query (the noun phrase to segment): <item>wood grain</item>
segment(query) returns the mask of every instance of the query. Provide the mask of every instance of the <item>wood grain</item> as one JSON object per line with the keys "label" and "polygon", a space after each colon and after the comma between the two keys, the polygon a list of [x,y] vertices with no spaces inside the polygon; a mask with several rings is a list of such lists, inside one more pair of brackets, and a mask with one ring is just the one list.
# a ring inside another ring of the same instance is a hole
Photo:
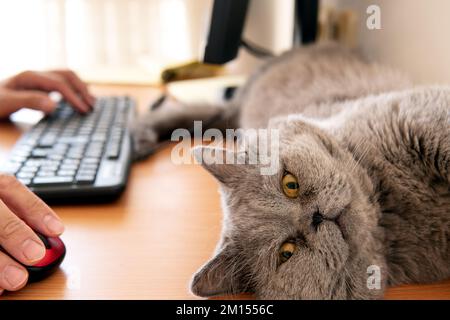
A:
{"label": "wood grain", "polygon": [[[19,292],[6,294],[0,299],[194,299],[188,288],[191,276],[211,255],[219,238],[221,223],[221,214],[218,187],[214,179],[197,165],[174,165],[170,159],[171,146],[169,145],[150,158],[133,166],[128,187],[122,196],[115,202],[107,204],[68,206],[53,206],[54,210],[61,216],[66,225],[66,231],[62,237],[67,247],[67,255],[60,269],[51,277],[43,281],[29,285]],[[386,299],[450,299],[450,280],[442,283],[417,286],[404,286],[388,289]],[[99,95],[112,94],[128,94],[138,99],[141,112],[160,92],[154,88],[126,86],[96,86],[93,91]],[[9,123],[0,123],[0,158],[5,156],[21,133],[20,129]],[[224,298],[251,299],[251,294]]]}

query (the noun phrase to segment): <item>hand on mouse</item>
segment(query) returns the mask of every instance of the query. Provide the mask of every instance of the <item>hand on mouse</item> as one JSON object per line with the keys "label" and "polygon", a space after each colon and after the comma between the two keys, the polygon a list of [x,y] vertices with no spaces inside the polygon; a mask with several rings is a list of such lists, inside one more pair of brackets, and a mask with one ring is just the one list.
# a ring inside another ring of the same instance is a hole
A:
{"label": "hand on mouse", "polygon": [[44,72],[26,71],[12,77],[0,83],[0,118],[4,118],[23,107],[29,107],[49,113],[56,107],[56,103],[49,98],[48,92],[55,91],[59,92],[78,112],[85,113],[91,110],[95,102],[95,98],[90,94],[87,85],[73,72],[69,70],[57,70]]}
{"label": "hand on mouse", "polygon": [[[5,252],[0,252],[0,295],[5,290],[12,291],[16,291],[20,289],[27,283],[28,275],[26,270],[20,263],[27,265],[32,265],[42,259],[45,254],[45,246],[33,230],[50,237],[58,236],[64,231],[64,227],[61,221],[55,213],[41,200],[28,189],[12,176],[6,175],[0,175],[0,245]],[[16,261],[9,256],[15,257]]]}

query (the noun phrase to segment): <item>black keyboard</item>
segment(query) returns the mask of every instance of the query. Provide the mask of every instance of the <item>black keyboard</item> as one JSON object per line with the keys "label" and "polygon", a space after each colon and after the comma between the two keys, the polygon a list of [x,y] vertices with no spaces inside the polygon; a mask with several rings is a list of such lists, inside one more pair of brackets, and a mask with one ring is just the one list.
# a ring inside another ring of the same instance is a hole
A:
{"label": "black keyboard", "polygon": [[17,179],[27,186],[40,197],[44,199],[54,199],[87,198],[118,195],[125,187],[131,162],[131,143],[128,124],[134,115],[135,109],[135,102],[128,97],[103,97],[97,99],[96,105],[91,113],[84,115],[79,114],[65,101],[60,102],[55,112],[41,120],[29,131],[24,134],[14,147],[8,160],[0,169],[4,173],[15,175]]}

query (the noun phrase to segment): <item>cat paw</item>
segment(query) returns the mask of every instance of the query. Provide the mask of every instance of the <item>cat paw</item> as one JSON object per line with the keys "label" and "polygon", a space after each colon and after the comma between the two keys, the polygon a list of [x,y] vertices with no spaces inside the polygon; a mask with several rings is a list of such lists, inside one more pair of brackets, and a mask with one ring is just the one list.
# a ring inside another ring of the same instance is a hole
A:
{"label": "cat paw", "polygon": [[131,133],[133,149],[133,159],[136,160],[142,159],[146,157],[155,152],[157,147],[158,141],[158,135],[156,131],[152,127],[147,125],[144,123],[136,122],[131,128]]}

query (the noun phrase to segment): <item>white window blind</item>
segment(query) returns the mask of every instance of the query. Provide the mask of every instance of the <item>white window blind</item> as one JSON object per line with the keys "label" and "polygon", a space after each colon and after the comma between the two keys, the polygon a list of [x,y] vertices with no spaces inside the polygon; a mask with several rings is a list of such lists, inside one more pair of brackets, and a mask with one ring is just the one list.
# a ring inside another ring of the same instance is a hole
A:
{"label": "white window blind", "polygon": [[0,78],[25,69],[40,69],[69,67],[95,80],[123,78],[123,79],[145,77],[149,80],[158,73],[162,66],[198,58],[207,26],[212,2],[208,0],[13,0],[0,0]]}

